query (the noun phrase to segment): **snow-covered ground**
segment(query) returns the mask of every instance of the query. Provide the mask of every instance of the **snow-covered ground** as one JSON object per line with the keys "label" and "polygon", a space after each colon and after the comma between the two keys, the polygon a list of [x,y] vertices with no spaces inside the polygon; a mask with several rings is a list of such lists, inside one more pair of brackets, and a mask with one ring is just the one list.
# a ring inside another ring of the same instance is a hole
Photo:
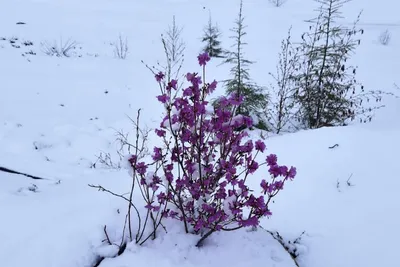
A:
{"label": "snow-covered ground", "polygon": [[[159,92],[152,75],[140,61],[153,65],[164,59],[160,36],[167,29],[175,14],[177,23],[184,27],[182,36],[186,44],[184,71],[200,71],[195,58],[202,47],[200,39],[210,11],[223,32],[223,47],[231,44],[229,28],[233,26],[239,2],[232,0],[84,0],[15,0],[0,2],[0,166],[47,178],[43,180],[34,180],[24,176],[0,172],[0,267],[72,267],[92,266],[98,257],[108,252],[102,245],[105,224],[111,239],[119,239],[124,221],[125,203],[117,198],[90,188],[87,184],[100,184],[121,194],[130,190],[128,171],[103,168],[98,164],[91,168],[100,153],[110,153],[117,163],[116,131],[134,131],[129,117],[135,118],[137,109],[142,108],[142,125],[151,128],[159,123],[162,110],[155,97]],[[281,162],[298,167],[298,177],[282,191],[272,206],[273,217],[262,221],[263,228],[280,233],[286,241],[301,237],[297,247],[300,254],[298,260],[301,267],[354,267],[399,266],[397,256],[400,219],[398,206],[400,179],[396,169],[400,162],[400,101],[393,98],[385,98],[385,109],[379,110],[371,124],[357,124],[343,128],[327,128],[267,138],[268,151],[277,154]],[[282,246],[265,231],[249,232],[245,230],[212,235],[208,244],[200,250],[194,247],[195,237],[182,234],[181,230],[171,225],[170,233],[140,248],[130,243],[122,256],[104,260],[100,267],[163,266],[261,266],[294,267],[294,263]],[[360,25],[365,31],[354,61],[359,66],[358,77],[367,88],[395,92],[394,83],[400,84],[398,73],[400,66],[400,25],[397,0],[368,1],[354,0],[345,6],[343,23],[351,23],[362,9]],[[289,27],[293,26],[293,39],[298,38],[307,27],[302,21],[313,17],[315,4],[312,0],[289,0],[278,9],[265,0],[244,0],[245,22],[248,26],[246,55],[257,62],[251,67],[251,75],[259,84],[269,84],[271,78],[266,74],[275,70],[281,39],[285,38]],[[75,56],[68,58],[49,57],[43,53],[41,43],[70,39],[78,43]],[[129,53],[125,60],[115,58],[112,44],[120,34],[128,39]],[[207,76],[220,80],[225,79],[229,69],[212,60]],[[387,29],[392,35],[387,47],[378,42],[379,35]],[[250,183],[257,187],[262,177],[255,177]]]}

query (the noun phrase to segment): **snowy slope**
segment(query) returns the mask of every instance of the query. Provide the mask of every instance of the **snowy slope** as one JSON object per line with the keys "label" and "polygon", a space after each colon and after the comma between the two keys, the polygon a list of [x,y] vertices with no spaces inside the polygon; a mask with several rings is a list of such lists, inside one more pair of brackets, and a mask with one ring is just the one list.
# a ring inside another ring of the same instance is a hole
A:
{"label": "snowy slope", "polygon": [[[151,128],[158,124],[162,108],[155,99],[158,89],[151,74],[140,61],[153,65],[164,60],[160,36],[169,26],[175,14],[178,25],[184,26],[183,37],[186,44],[184,72],[199,70],[195,57],[201,49],[200,37],[210,11],[223,32],[223,46],[230,46],[229,30],[233,25],[239,1],[227,0],[145,0],[88,0],[84,1],[15,0],[0,2],[0,166],[47,178],[39,181],[0,171],[0,267],[56,267],[92,266],[101,251],[101,242],[104,238],[103,228],[106,223],[110,236],[117,239],[122,230],[126,205],[118,199],[90,188],[87,184],[100,184],[122,194],[128,191],[129,176],[125,170],[91,168],[101,152],[110,153],[117,162],[116,131],[133,131],[129,117],[135,118],[137,109],[142,108],[142,124]],[[285,188],[272,206],[273,216],[261,222],[265,229],[278,232],[287,240],[295,240],[304,231],[298,249],[300,253],[298,260],[301,267],[397,266],[397,242],[400,238],[397,189],[400,185],[396,168],[399,164],[400,137],[400,104],[397,99],[387,98],[372,123],[341,128],[322,129],[272,137],[267,140],[268,151],[277,154],[281,162],[296,166],[298,171],[297,179]],[[172,226],[171,233],[140,248],[130,244],[123,256],[103,261],[100,267],[123,266],[243,266],[261,266],[294,267],[294,263],[279,243],[265,231],[226,233],[212,236],[208,245],[200,251],[194,248],[195,237],[186,236]],[[398,76],[400,33],[397,0],[368,1],[354,0],[345,7],[343,23],[351,23],[363,9],[360,25],[365,31],[361,45],[353,60],[359,67],[358,76],[366,88],[396,92],[393,83],[400,84]],[[302,21],[313,17],[315,4],[312,0],[289,0],[279,9],[263,0],[244,0],[244,11],[248,28],[246,55],[256,61],[251,70],[252,77],[260,84],[269,84],[267,72],[274,72],[281,39],[285,38],[289,27],[293,25],[293,38],[298,38],[307,27]],[[41,43],[70,39],[79,43],[72,58],[49,57],[43,53]],[[112,44],[121,35],[127,38],[130,50],[126,60],[115,59]],[[210,64],[208,76],[220,80],[225,79],[229,69],[213,60]],[[379,35],[388,28],[392,37],[388,46],[378,43]],[[259,184],[261,176],[250,182],[255,186]]]}

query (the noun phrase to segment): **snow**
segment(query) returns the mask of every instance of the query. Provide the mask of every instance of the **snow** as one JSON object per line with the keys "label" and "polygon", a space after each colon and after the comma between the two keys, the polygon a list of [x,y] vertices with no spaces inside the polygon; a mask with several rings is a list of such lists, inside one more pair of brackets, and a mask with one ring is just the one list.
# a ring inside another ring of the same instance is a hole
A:
{"label": "snow", "polygon": [[[104,225],[112,242],[120,243],[127,205],[123,200],[92,188],[88,184],[101,185],[119,194],[128,193],[130,186],[130,176],[125,168],[117,169],[103,168],[97,158],[100,153],[109,153],[114,163],[120,162],[116,132],[130,133],[130,141],[134,134],[134,127],[129,118],[135,120],[137,110],[141,108],[141,126],[151,128],[158,126],[163,117],[163,107],[155,99],[160,93],[152,75],[140,60],[151,66],[165,63],[160,36],[167,29],[175,14],[178,25],[183,25],[182,37],[186,44],[183,72],[201,71],[196,62],[196,57],[202,46],[199,39],[208,20],[209,10],[223,32],[223,47],[230,46],[229,28],[233,27],[239,1],[187,0],[88,0],[84,1],[16,0],[0,2],[0,40],[0,82],[0,166],[45,178],[41,180],[34,180],[24,176],[0,172],[0,267],[73,267],[92,266],[100,256],[106,256],[100,267],[125,266],[261,266],[294,267],[293,261],[276,239],[262,229],[213,234],[201,249],[194,247],[199,237],[182,233],[182,229],[172,222],[168,222],[168,235],[161,231],[158,238],[141,246],[130,243],[123,255],[114,257],[118,247],[104,243]],[[268,152],[277,154],[280,162],[297,167],[298,175],[294,181],[286,185],[271,207],[273,215],[260,224],[269,231],[278,231],[285,241],[294,240],[304,233],[296,247],[299,253],[298,262],[301,267],[353,267],[398,266],[397,254],[400,222],[397,193],[400,183],[396,169],[399,164],[400,138],[400,104],[398,98],[384,98],[385,108],[379,110],[370,124],[356,124],[342,128],[326,128],[269,137],[266,141]],[[358,78],[366,88],[399,94],[393,83],[400,84],[397,73],[400,66],[398,3],[394,0],[368,1],[354,0],[345,6],[343,24],[351,24],[362,9],[360,25],[365,31],[361,44],[353,60],[358,66]],[[256,61],[249,73],[257,83],[268,85],[271,81],[268,72],[274,72],[281,41],[293,25],[292,38],[296,39],[308,27],[303,21],[314,16],[315,3],[310,0],[289,0],[278,9],[265,0],[244,0],[245,21],[248,25],[246,56]],[[42,52],[41,43],[70,39],[79,43],[72,58],[49,57]],[[215,60],[208,65],[208,79],[225,80],[230,68]],[[128,39],[129,53],[126,60],[115,58],[112,44],[120,35]],[[391,34],[390,43],[385,47],[378,42],[379,35],[387,29]],[[259,174],[251,176],[250,185],[257,188],[263,176]],[[223,92],[219,83],[215,96]],[[20,48],[11,47],[11,38]],[[158,141],[150,135],[150,145]],[[32,50],[36,55],[24,54]],[[29,40],[33,45],[22,45]]]}
{"label": "snow", "polygon": [[[238,233],[232,235],[229,233],[219,233],[209,239],[204,248],[199,249],[194,246],[196,239],[185,234],[176,229],[169,227],[168,236],[161,236],[157,239],[149,246],[140,247],[132,244],[128,247],[129,253],[120,257],[103,261],[101,266],[109,267],[116,266],[124,266],[132,262],[131,265],[136,264],[135,261],[138,257],[146,259],[145,264],[152,267],[159,266],[196,266],[200,267],[211,266],[219,263],[225,266],[237,266],[242,263],[246,263],[250,266],[258,266],[262,263],[268,266],[294,266],[292,260],[283,248],[276,245],[276,241],[269,234],[262,230],[255,232],[250,232],[243,230],[238,231]],[[235,252],[244,255],[239,257]]]}

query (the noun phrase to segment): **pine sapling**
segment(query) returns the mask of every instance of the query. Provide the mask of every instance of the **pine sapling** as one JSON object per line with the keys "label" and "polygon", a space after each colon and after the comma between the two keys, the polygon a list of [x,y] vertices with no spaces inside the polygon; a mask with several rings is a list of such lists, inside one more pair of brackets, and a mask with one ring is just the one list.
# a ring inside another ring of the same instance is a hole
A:
{"label": "pine sapling", "polygon": [[252,82],[249,73],[249,66],[255,62],[253,62],[244,58],[243,46],[248,44],[243,40],[245,35],[247,34],[245,30],[243,11],[243,1],[241,1],[238,17],[235,22],[235,26],[230,30],[236,34],[230,37],[234,40],[233,46],[234,50],[227,53],[227,57],[224,62],[226,64],[231,64],[232,66],[230,71],[231,75],[230,79],[225,80],[227,94],[235,93],[244,97],[243,103],[237,108],[237,114],[256,117],[259,122],[257,126],[260,128],[265,128],[265,123],[263,117],[267,107],[267,96],[264,91],[264,88],[261,87]]}
{"label": "pine sapling", "polygon": [[356,77],[357,67],[351,66],[349,61],[356,48],[361,43],[356,34],[362,34],[363,30],[358,30],[356,26],[360,16],[359,15],[352,29],[337,24],[337,20],[341,18],[341,8],[348,0],[314,0],[321,4],[318,17],[311,21],[310,32],[304,33],[299,48],[302,58],[298,73],[294,77],[297,89],[296,100],[300,107],[298,115],[298,122],[306,128],[318,128],[326,126],[341,126],[346,125],[357,117],[366,115],[367,120],[371,119],[371,113],[373,109],[364,108],[363,102],[368,101],[372,96],[378,103],[380,99],[379,92],[365,92],[363,86],[357,82]]}
{"label": "pine sapling", "polygon": [[202,42],[205,43],[205,47],[202,50],[208,53],[210,57],[221,58],[225,57],[223,56],[224,52],[222,48],[221,49],[221,44],[220,40],[221,34],[219,29],[218,26],[213,24],[211,15],[210,13],[207,26],[204,29],[204,34],[202,38]]}

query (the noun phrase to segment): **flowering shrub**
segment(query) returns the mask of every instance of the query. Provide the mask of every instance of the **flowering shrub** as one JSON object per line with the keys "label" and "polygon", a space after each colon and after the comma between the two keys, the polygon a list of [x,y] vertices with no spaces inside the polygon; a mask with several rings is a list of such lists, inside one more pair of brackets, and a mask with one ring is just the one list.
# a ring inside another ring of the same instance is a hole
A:
{"label": "flowering shrub", "polygon": [[[136,156],[131,156],[129,161],[140,184],[145,190],[144,197],[147,203],[146,208],[153,214],[177,219],[183,222],[186,231],[203,234],[197,246],[213,232],[223,230],[227,231],[252,226],[257,226],[261,217],[272,215],[268,205],[284,186],[285,182],[294,178],[296,174],[296,168],[277,165],[277,155],[272,154],[265,157],[262,163],[255,158],[266,151],[266,145],[260,139],[254,142],[248,139],[248,134],[245,129],[252,126],[252,118],[241,115],[234,116],[235,111],[243,101],[243,97],[234,94],[227,97],[221,97],[214,108],[206,99],[216,88],[218,82],[205,83],[197,73],[187,73],[186,78],[190,85],[179,93],[177,89],[178,80],[165,81],[164,73],[155,73],[155,78],[159,85],[161,93],[157,98],[165,107],[166,113],[159,128],[154,131],[163,142],[163,147],[154,147],[152,155],[153,162],[149,163],[138,161]],[[265,164],[269,167],[269,173],[265,179],[260,182],[260,195],[250,190],[246,184],[247,179]],[[198,61],[203,70],[203,78],[205,75],[205,67],[210,58],[207,53],[198,55]]]}

